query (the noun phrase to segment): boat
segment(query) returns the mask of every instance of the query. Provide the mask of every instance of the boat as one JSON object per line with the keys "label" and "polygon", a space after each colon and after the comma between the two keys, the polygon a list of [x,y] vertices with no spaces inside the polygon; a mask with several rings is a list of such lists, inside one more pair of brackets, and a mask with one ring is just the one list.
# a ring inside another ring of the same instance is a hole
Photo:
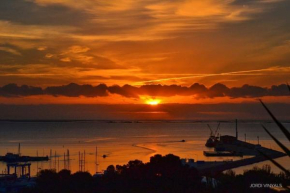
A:
{"label": "boat", "polygon": [[[96,171],[96,173],[92,176],[95,178],[99,178],[103,176],[103,172],[99,172],[98,169],[99,164],[98,163],[98,158],[97,160],[98,156],[98,149],[96,145],[95,159]],[[103,157],[107,155],[105,155],[101,156],[104,158],[106,157]]]}
{"label": "boat", "polygon": [[13,153],[6,153],[6,155],[4,156],[0,156],[0,161],[10,163],[22,162],[37,161],[47,161],[49,160],[48,156],[38,157],[40,156],[35,157],[31,156],[22,156],[20,152],[20,144],[19,142],[18,148],[18,152],[17,154]]}
{"label": "boat", "polygon": [[38,161],[47,161],[49,160],[48,156],[40,157],[24,156],[22,156],[18,154],[10,153],[8,153],[4,156],[0,156],[0,161],[6,162],[8,163],[17,162],[21,162]]}
{"label": "boat", "polygon": [[214,133],[209,124],[206,125],[209,127],[209,128],[211,132],[210,131],[210,136],[208,140],[207,139],[205,146],[207,147],[211,147],[209,148],[214,147],[215,147],[219,141],[219,137],[217,136],[217,132],[219,128],[220,124],[221,123],[219,123],[216,130],[215,131]]}
{"label": "boat", "polygon": [[207,141],[205,145],[207,147],[215,147],[218,142],[218,138],[214,136],[210,136],[210,137]]}
{"label": "boat", "polygon": [[214,133],[209,124],[206,125],[209,127],[210,131],[210,136],[208,140],[206,142],[205,146],[208,147],[215,147],[219,145],[220,144],[228,143],[232,143],[238,140],[238,136],[237,119],[236,122],[236,136],[223,135],[223,136],[217,133],[219,129],[220,123],[218,125]]}

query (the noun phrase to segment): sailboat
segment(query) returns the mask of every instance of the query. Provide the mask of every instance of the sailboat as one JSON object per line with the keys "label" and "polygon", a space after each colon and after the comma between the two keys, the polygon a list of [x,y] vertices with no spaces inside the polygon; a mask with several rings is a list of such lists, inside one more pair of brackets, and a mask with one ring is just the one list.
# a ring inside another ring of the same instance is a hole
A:
{"label": "sailboat", "polygon": [[96,145],[95,159],[96,173],[92,176],[95,177],[100,177],[104,174],[102,172],[98,172],[98,167],[99,165],[97,160],[98,154],[98,150]]}

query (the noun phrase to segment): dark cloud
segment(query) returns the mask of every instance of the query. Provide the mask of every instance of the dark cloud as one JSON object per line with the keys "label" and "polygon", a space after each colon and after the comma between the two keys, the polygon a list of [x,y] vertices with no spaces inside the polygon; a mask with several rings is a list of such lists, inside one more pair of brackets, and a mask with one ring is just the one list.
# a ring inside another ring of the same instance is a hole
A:
{"label": "dark cloud", "polygon": [[[283,84],[279,85],[273,85],[270,90],[271,91],[269,91],[272,96],[278,96],[290,94],[289,93],[287,89],[287,86],[289,85]],[[290,92],[290,87],[289,90]]]}
{"label": "dark cloud", "polygon": [[43,92],[42,88],[38,87],[28,86],[26,85],[18,86],[15,84],[9,84],[2,87],[0,87],[0,96],[7,97],[17,97],[26,96],[39,95],[43,94]]}
{"label": "dark cloud", "polygon": [[179,93],[189,94],[191,94],[187,92],[189,91],[187,87],[183,87],[178,85],[162,85],[158,84],[160,85],[144,85],[139,88],[140,92],[144,95],[157,96],[170,96],[179,95]]}
{"label": "dark cloud", "polygon": [[59,86],[47,87],[44,91],[45,94],[56,96],[61,96],[76,97],[80,96],[93,97],[106,96],[108,95],[107,90],[107,86],[103,84],[97,85],[99,86],[85,85],[79,85],[74,83],[70,83],[72,84],[61,86]]}
{"label": "dark cloud", "polygon": [[207,93],[209,97],[213,98],[215,97],[219,97],[228,96],[230,92],[231,89],[230,89],[224,85],[219,83],[217,84],[216,84],[209,88],[208,93]]}
{"label": "dark cloud", "polygon": [[30,1],[18,0],[0,0],[0,19],[17,23],[29,25],[75,25],[83,23],[85,19],[89,17],[87,13],[60,5],[60,4],[49,5],[43,6],[38,5]]}
{"label": "dark cloud", "polygon": [[205,86],[198,83],[194,83],[194,84],[190,86],[190,89],[195,92],[200,93],[204,93],[208,90],[207,89]]}
{"label": "dark cloud", "polygon": [[134,98],[138,98],[138,94],[137,94],[139,89],[136,87],[129,85],[124,85],[123,87],[117,86],[119,85],[115,85],[108,88],[108,89],[110,93],[114,94],[118,94],[125,97]]}
{"label": "dark cloud", "polygon": [[[234,97],[232,98],[237,98],[242,96],[243,97],[256,97],[269,96],[272,91],[273,90],[269,89],[256,86],[252,86],[245,84],[247,85],[245,85],[241,87],[235,87],[231,88],[229,92],[229,96]],[[273,95],[275,93],[274,91]]]}
{"label": "dark cloud", "polygon": [[96,86],[88,85],[80,85],[73,83],[61,86],[53,86],[43,89],[39,87],[34,87],[25,85],[21,86],[17,86],[16,84],[10,84],[0,87],[0,96],[5,97],[17,97],[35,95],[44,95],[42,94],[51,95],[56,97],[58,96],[77,97],[81,96],[90,97],[104,97],[110,94],[116,94],[120,95],[124,97],[133,98],[138,98],[143,95],[155,97],[160,96],[158,97],[182,96],[193,96],[197,98],[212,98],[219,97],[242,98],[254,98],[268,96],[289,96],[289,91],[286,84],[274,85],[269,88],[256,86],[247,85],[247,84],[240,87],[236,87],[230,88],[220,83],[216,84],[211,87],[207,88],[203,85],[196,83],[189,87],[182,86],[178,85],[145,85],[138,87],[130,85],[118,86],[119,85],[108,86],[104,84],[100,84]]}

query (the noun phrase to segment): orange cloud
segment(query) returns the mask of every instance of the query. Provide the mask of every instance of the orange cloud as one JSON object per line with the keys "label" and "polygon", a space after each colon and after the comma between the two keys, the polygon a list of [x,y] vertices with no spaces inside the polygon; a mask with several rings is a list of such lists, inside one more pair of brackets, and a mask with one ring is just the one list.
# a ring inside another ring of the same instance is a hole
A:
{"label": "orange cloud", "polygon": [[231,87],[240,87],[245,84],[255,85],[266,87],[288,81],[289,73],[289,22],[289,1],[277,0],[254,0],[250,1],[230,0],[220,1],[212,0],[196,1],[198,0],[150,1],[117,0],[107,1],[43,0],[15,0],[0,2],[0,80],[3,85],[13,82],[20,84],[35,85],[43,87],[72,83],[96,85],[102,83],[110,86],[115,84],[124,85],[160,84],[189,86],[194,82],[199,82],[208,86],[220,82]]}

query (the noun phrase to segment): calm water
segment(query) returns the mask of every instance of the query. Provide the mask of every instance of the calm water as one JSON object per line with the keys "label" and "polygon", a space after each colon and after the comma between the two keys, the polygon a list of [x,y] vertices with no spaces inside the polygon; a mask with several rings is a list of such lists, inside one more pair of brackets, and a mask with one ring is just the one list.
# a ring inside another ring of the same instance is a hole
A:
{"label": "calm water", "polygon": [[[74,172],[79,170],[79,152],[86,152],[86,160],[85,169],[93,174],[98,170],[99,171],[106,169],[108,165],[126,164],[130,160],[138,159],[144,162],[148,162],[151,156],[155,154],[160,154],[164,155],[172,153],[183,158],[191,158],[201,160],[209,160],[238,159],[236,158],[207,158],[203,156],[203,151],[208,150],[204,145],[209,135],[209,130],[206,122],[200,123],[177,123],[155,122],[131,123],[109,123],[94,121],[89,121],[85,122],[0,122],[0,156],[10,152],[17,153],[18,143],[21,143],[21,151],[22,155],[36,156],[49,155],[51,150],[53,155],[51,161],[43,162],[34,162],[32,165],[32,174],[35,175],[38,169],[46,169],[53,168],[59,170],[65,167],[64,154],[69,148],[70,154],[70,169]],[[239,139],[244,140],[244,134],[247,133],[247,141],[253,143],[257,143],[257,136],[260,136],[260,144],[266,147],[279,150],[275,144],[262,129],[259,122],[239,122]],[[278,138],[289,147],[289,143],[275,124],[264,122],[263,124]],[[235,125],[233,122],[221,123],[219,132],[223,135],[227,134],[231,135],[235,135]],[[276,160],[290,169],[289,159],[285,157]],[[0,172],[5,170],[7,164],[0,162]],[[96,167],[96,158],[95,153],[96,145],[98,148],[98,155],[97,157],[98,167]],[[238,173],[253,166],[237,168]],[[215,129],[218,122],[208,122]],[[272,168],[275,172],[280,172],[274,165]],[[290,123],[283,123],[288,128],[290,128]],[[108,155],[103,159],[102,155]],[[186,142],[179,142],[184,139]],[[269,163],[264,161],[262,164]],[[54,158],[55,152],[57,156]]]}

